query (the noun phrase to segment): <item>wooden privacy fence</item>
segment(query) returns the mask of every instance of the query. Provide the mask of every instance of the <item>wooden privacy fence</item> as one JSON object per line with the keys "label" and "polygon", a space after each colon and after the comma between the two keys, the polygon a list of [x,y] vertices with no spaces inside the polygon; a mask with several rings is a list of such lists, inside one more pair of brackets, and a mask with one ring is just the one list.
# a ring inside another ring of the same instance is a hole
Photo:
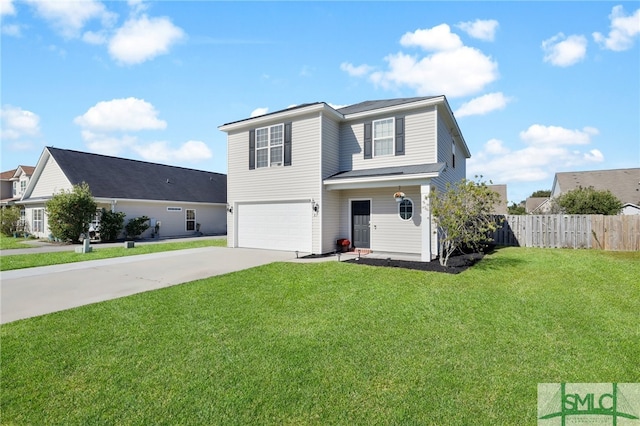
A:
{"label": "wooden privacy fence", "polygon": [[640,215],[620,215],[614,216],[592,215],[508,215],[504,216],[496,216],[496,220],[503,219],[494,235],[494,240],[497,245],[549,248],[590,248],[621,251],[635,251],[640,250]]}

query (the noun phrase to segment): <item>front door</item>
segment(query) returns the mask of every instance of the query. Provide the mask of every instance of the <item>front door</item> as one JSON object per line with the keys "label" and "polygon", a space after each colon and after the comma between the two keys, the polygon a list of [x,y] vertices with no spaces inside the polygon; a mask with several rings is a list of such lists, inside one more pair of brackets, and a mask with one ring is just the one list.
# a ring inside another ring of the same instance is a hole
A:
{"label": "front door", "polygon": [[351,209],[352,211],[352,230],[353,246],[357,248],[370,248],[370,215],[371,211],[370,200],[364,201],[352,201]]}

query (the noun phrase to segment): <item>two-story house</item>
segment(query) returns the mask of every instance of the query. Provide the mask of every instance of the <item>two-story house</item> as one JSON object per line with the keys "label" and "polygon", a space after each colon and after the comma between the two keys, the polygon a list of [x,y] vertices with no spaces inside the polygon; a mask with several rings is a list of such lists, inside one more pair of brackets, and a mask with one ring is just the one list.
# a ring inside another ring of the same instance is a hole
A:
{"label": "two-story house", "polygon": [[15,202],[20,200],[22,196],[25,192],[30,179],[34,171],[35,167],[22,165],[15,169],[3,172],[0,175],[1,188],[0,197],[0,202],[2,206],[15,204]]}
{"label": "two-story house", "polygon": [[225,124],[218,128],[227,133],[228,147],[227,228],[228,246],[298,251],[302,253],[324,254],[335,251],[337,239],[348,238],[353,247],[375,251],[420,254],[422,261],[431,261],[437,255],[437,234],[430,211],[429,195],[433,188],[444,189],[446,183],[457,181],[466,177],[466,161],[470,153],[445,96],[368,101],[337,109],[323,102],[301,105],[272,113]]}

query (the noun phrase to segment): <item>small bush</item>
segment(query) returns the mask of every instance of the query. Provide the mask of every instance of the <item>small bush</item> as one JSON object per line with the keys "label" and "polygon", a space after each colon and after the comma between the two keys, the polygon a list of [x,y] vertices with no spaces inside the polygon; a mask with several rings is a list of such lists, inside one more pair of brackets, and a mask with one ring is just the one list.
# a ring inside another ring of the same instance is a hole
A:
{"label": "small bush", "polygon": [[103,208],[102,210],[100,222],[100,239],[103,241],[115,241],[120,233],[124,227],[124,219],[126,215],[124,212],[112,212]]}
{"label": "small bush", "polygon": [[11,206],[0,208],[0,232],[5,235],[9,236],[13,233],[17,231],[18,222],[20,218],[20,208],[15,205]]}
{"label": "small bush", "polygon": [[145,231],[150,227],[149,222],[150,218],[146,216],[142,216],[140,217],[134,218],[130,220],[125,227],[125,231],[127,238],[132,239],[137,238]]}

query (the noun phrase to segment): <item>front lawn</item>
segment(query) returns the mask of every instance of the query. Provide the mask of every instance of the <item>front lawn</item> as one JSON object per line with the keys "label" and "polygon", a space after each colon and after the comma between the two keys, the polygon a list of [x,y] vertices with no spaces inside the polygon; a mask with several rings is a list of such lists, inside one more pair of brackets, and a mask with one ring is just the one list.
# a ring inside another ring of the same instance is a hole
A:
{"label": "front lawn", "polygon": [[88,253],[76,253],[72,251],[41,253],[34,253],[18,255],[5,255],[0,258],[0,271],[70,263],[110,258],[177,250],[214,246],[219,247],[226,247],[227,243],[226,238],[216,239],[201,239],[195,238],[190,241],[138,244],[131,248],[117,247],[101,248],[99,244],[92,245],[92,251]]}
{"label": "front lawn", "polygon": [[21,248],[23,249],[33,247],[24,242],[30,240],[23,237],[18,237],[8,236],[0,233],[0,250],[4,250],[17,249]]}
{"label": "front lawn", "polygon": [[455,275],[337,263],[279,263],[4,325],[2,331],[2,424],[212,424],[335,425],[422,424],[536,424],[537,384],[551,382],[640,382],[640,329],[637,316],[640,311],[640,253],[507,248],[490,255],[468,271]]}

